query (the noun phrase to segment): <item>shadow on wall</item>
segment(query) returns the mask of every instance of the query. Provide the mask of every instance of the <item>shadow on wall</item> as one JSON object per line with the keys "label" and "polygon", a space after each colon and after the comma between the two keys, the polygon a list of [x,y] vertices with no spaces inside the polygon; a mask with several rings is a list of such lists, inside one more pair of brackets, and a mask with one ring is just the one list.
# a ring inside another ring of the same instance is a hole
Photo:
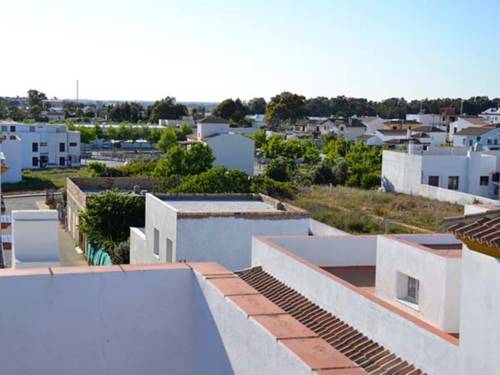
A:
{"label": "shadow on wall", "polygon": [[382,180],[382,188],[387,192],[393,192],[394,190],[394,185],[385,177],[383,177]]}

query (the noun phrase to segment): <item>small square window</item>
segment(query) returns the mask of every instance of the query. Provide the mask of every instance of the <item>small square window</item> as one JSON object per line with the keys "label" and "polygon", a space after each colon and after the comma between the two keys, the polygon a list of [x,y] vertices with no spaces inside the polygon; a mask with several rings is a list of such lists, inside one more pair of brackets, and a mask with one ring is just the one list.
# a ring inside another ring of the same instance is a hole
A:
{"label": "small square window", "polygon": [[448,179],[448,189],[453,190],[458,190],[459,188],[459,177],[457,176],[449,176]]}
{"label": "small square window", "polygon": [[489,176],[480,176],[480,185],[483,186],[487,186],[489,183]]}
{"label": "small square window", "polygon": [[419,280],[416,279],[412,277],[408,276],[407,283],[407,292],[406,297],[405,299],[409,302],[416,304],[418,304],[419,300]]}
{"label": "small square window", "polygon": [[32,166],[34,167],[38,167],[39,163],[39,161],[38,157],[33,157],[32,160]]}

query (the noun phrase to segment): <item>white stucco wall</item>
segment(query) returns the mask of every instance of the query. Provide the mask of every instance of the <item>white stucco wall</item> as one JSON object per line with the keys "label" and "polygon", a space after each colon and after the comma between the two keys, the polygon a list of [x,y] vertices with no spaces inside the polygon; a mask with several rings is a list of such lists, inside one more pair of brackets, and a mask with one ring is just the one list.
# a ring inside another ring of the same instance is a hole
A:
{"label": "white stucco wall", "polygon": [[398,152],[388,151],[383,151],[382,170],[382,186],[388,191],[392,191],[409,193],[412,191],[412,187],[421,183],[422,169],[422,157],[418,155],[410,155]]}
{"label": "white stucco wall", "polygon": [[268,237],[272,242],[290,251],[301,258],[321,267],[338,266],[373,266],[376,264],[377,240],[377,236],[359,236],[346,235],[342,236],[322,236],[318,237],[314,236],[306,237]]}
{"label": "white stucco wall", "polygon": [[23,265],[35,266],[39,262],[44,265],[58,265],[60,261],[59,252],[59,224],[57,210],[14,210],[12,213],[12,240],[13,246],[12,255],[16,262],[13,267],[23,267]]}
{"label": "white stucco wall", "polygon": [[[392,238],[380,236],[378,245],[376,275],[376,295],[394,304],[398,307],[446,332],[455,333],[459,332],[460,279],[460,258],[452,258],[440,256]],[[398,285],[398,272],[419,280],[419,297],[418,310],[408,307],[399,301],[402,285]],[[455,243],[452,237],[450,241],[441,243]]]}
{"label": "white stucco wall", "polygon": [[139,228],[130,227],[130,262],[132,264],[150,263],[149,259],[150,260],[147,256],[146,247],[146,237],[144,232]]}
{"label": "white stucco wall", "polygon": [[[279,341],[239,308],[231,301],[223,296],[214,286],[206,282],[202,277],[196,275],[204,299],[204,303],[208,306],[224,348],[234,373],[240,375],[277,374],[311,374],[310,368],[301,361]],[[203,367],[203,362],[198,365]]]}
{"label": "white stucco wall", "polygon": [[331,312],[341,319],[388,349],[416,366],[431,375],[453,375],[457,373],[458,365],[458,347],[427,329],[375,302],[363,295],[356,292],[344,285],[335,281],[329,276],[319,272],[300,261],[277,251],[260,241],[254,238],[252,252],[252,266],[259,266],[324,309]]}
{"label": "white stucco wall", "polygon": [[209,217],[207,218],[180,218],[177,223],[177,235],[176,252],[177,260],[182,260],[198,262],[214,261],[233,271],[248,268],[251,264],[251,256],[252,236],[259,235],[308,235],[309,227],[309,218],[287,219],[220,217]]}
{"label": "white stucco wall", "polygon": [[337,228],[328,225],[313,219],[310,219],[309,222],[310,230],[310,234],[314,235],[315,236],[326,235],[330,236],[343,235],[349,235],[349,233],[343,231]]}
{"label": "white stucco wall", "polygon": [[473,374],[497,374],[500,368],[500,358],[498,351],[500,344],[499,328],[500,324],[500,259],[473,251],[464,246],[463,255],[462,282],[461,324],[460,328],[461,370],[460,374],[464,375]]}
{"label": "white stucco wall", "polygon": [[221,134],[204,140],[213,151],[215,158],[213,165],[218,166],[222,166],[227,168],[240,170],[251,176],[253,175],[254,165],[254,156],[255,150],[254,141],[251,139],[242,135],[236,134]]}

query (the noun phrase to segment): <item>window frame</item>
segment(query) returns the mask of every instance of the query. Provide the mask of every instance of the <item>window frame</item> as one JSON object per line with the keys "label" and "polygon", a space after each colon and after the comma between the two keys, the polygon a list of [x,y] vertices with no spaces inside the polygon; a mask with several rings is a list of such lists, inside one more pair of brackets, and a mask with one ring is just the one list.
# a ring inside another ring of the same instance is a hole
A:
{"label": "window frame", "polygon": [[153,255],[154,255],[159,258],[160,244],[160,234],[158,229],[157,228],[153,228]]}
{"label": "window frame", "polygon": [[[458,191],[459,189],[459,185],[460,179],[459,181],[459,176],[448,176],[448,188],[449,190]],[[456,180],[456,185],[455,183]]]}

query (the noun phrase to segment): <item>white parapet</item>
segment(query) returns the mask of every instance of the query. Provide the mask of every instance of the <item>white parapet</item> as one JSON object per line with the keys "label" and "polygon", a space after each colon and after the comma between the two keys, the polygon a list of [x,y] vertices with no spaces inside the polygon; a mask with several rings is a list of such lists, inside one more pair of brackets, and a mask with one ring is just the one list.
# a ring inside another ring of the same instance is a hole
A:
{"label": "white parapet", "polygon": [[14,260],[13,267],[20,268],[60,265],[59,246],[59,227],[58,214],[56,210],[14,210],[12,213],[12,244],[13,248],[12,256]]}

